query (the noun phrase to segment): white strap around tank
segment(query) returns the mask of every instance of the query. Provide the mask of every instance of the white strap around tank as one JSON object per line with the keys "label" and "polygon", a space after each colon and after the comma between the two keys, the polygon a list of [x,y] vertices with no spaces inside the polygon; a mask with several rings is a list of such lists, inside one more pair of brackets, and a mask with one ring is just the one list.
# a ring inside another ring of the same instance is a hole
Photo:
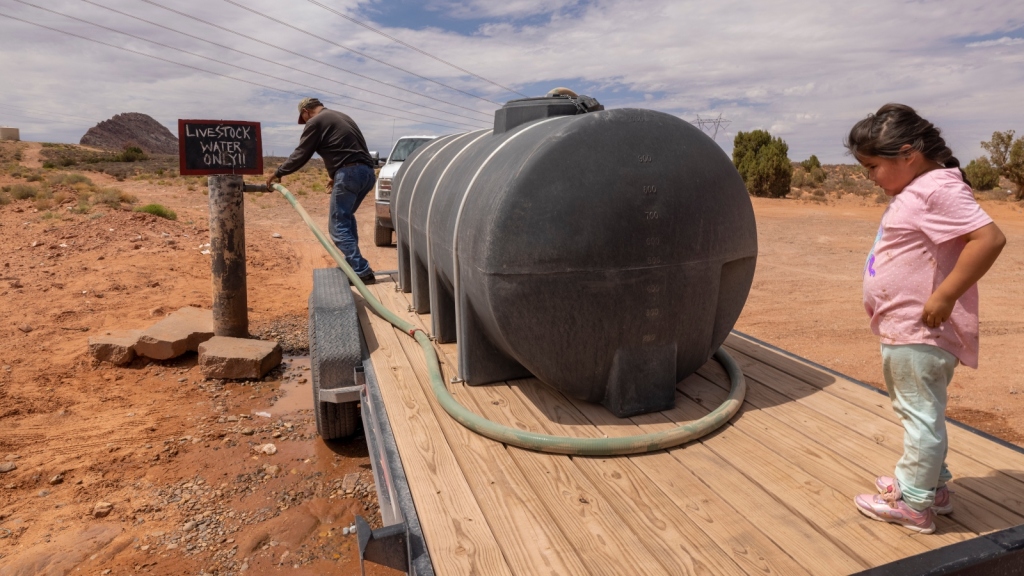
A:
{"label": "white strap around tank", "polygon": [[457,331],[461,324],[460,287],[460,276],[458,246],[459,229],[464,208],[473,186],[479,176],[488,164],[504,147],[517,138],[537,127],[552,121],[563,120],[573,116],[560,116],[539,121],[524,128],[501,143],[481,164],[467,186],[466,191],[461,200],[457,213],[454,227],[452,247],[453,257],[453,289],[455,302],[456,322]]}

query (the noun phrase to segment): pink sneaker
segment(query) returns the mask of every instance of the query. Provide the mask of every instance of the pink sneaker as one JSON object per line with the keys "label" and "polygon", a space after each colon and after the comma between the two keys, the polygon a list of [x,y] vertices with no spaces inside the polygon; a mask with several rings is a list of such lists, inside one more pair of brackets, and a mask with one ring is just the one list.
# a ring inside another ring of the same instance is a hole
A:
{"label": "pink sneaker", "polygon": [[930,508],[921,512],[912,509],[901,499],[896,498],[894,492],[888,492],[884,494],[860,494],[855,499],[855,503],[859,511],[870,518],[881,521],[899,524],[911,530],[925,534],[929,534],[935,531],[934,515]]}
{"label": "pink sneaker", "polygon": [[[935,514],[946,515],[952,513],[953,507],[950,495],[953,491],[948,489],[946,484],[937,488],[934,502],[931,509]],[[891,491],[895,493],[895,499],[902,499],[902,494],[895,479],[889,476],[878,476],[875,481],[876,488],[881,495]]]}

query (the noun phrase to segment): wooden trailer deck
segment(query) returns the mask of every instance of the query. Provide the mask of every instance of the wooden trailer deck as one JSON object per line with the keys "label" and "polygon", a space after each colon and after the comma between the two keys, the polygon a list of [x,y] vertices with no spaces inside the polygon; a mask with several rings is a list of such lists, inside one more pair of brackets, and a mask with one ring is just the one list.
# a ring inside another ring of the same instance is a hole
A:
{"label": "wooden trailer deck", "polygon": [[[781,574],[850,574],[1024,523],[1024,453],[965,427],[950,425],[949,465],[954,474],[954,514],[939,518],[935,535],[921,535],[861,516],[852,503],[855,494],[873,491],[873,477],[891,470],[901,451],[902,429],[885,395],[739,335],[730,335],[726,347],[744,370],[749,391],[740,414],[715,434],[673,450],[628,457],[576,457],[542,454],[503,445],[470,432],[445,414],[430,392],[422,351],[414,340],[371,313],[356,294],[364,336],[434,571],[438,575],[567,574]],[[700,417],[723,401],[729,384],[723,369],[713,361],[679,384],[674,410],[618,420],[602,407],[567,398],[533,379],[476,387],[450,383],[451,392],[463,405],[495,422],[543,433],[589,437],[628,435],[657,431]],[[385,280],[369,287],[385,305],[427,328],[430,319],[407,311],[408,298]],[[456,345],[436,345],[447,380],[453,375]]]}

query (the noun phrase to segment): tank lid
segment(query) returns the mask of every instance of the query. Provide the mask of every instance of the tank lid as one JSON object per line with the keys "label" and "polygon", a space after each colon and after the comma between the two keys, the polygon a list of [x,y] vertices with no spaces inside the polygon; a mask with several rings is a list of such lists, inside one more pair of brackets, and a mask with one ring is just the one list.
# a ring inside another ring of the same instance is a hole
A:
{"label": "tank lid", "polygon": [[511,100],[495,112],[493,134],[500,134],[522,124],[546,118],[579,114],[605,109],[597,100],[587,96],[579,96],[574,98],[566,95],[549,96]]}

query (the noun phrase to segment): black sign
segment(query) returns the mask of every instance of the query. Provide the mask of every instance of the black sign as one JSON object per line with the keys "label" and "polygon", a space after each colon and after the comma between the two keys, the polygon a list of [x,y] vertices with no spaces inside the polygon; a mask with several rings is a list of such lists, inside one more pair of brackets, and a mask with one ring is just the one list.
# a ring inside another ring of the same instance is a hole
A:
{"label": "black sign", "polygon": [[204,120],[178,120],[180,175],[247,174],[258,175],[263,173],[263,157],[259,122]]}

